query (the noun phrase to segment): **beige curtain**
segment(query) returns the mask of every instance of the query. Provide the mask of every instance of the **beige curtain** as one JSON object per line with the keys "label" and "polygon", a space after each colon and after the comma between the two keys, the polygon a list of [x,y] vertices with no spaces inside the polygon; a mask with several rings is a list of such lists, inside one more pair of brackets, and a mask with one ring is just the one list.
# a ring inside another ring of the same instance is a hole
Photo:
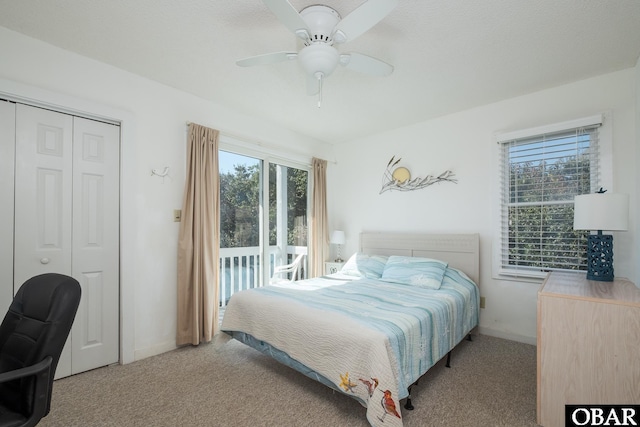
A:
{"label": "beige curtain", "polygon": [[218,328],[218,308],[219,242],[220,238],[219,223],[220,204],[219,200],[218,131],[195,124],[190,124],[188,129],[187,152],[187,171],[178,246],[177,345],[192,344],[211,341]]}
{"label": "beige curtain", "polygon": [[328,226],[326,196],[326,177],[327,161],[321,159],[313,158],[313,179],[314,185],[312,195],[311,220],[311,233],[309,263],[310,273],[309,277],[317,277],[324,274],[324,262],[328,253]]}

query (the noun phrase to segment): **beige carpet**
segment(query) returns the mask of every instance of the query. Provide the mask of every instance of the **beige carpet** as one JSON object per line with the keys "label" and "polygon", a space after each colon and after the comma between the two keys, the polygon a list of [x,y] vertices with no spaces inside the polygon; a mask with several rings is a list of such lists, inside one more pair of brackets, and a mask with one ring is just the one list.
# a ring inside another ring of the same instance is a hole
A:
{"label": "beige carpet", "polygon": [[[148,426],[275,426],[366,426],[365,409],[356,401],[324,386],[238,342],[221,333],[210,344],[183,348],[127,365],[106,367],[55,381],[51,413],[40,423],[41,427]],[[413,389],[414,411],[401,410],[405,426],[535,426],[536,390],[536,352],[533,346],[475,334],[472,342],[464,341],[454,350],[450,369],[441,361],[428,372]]]}

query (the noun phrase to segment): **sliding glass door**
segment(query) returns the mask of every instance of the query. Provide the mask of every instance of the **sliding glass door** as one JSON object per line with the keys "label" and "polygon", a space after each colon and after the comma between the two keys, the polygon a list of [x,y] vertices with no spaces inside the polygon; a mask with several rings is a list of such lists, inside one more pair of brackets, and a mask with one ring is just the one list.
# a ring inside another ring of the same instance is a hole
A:
{"label": "sliding glass door", "polygon": [[[221,240],[220,245],[220,302],[223,307],[232,294],[241,290],[262,286],[273,280],[287,280],[306,277],[308,188],[309,184],[309,170],[271,161],[267,158],[261,158],[219,150],[220,172],[220,198],[221,202],[220,223]],[[295,274],[290,271],[279,273],[283,266],[290,264],[297,260],[297,266]]]}
{"label": "sliding glass door", "polygon": [[[270,281],[294,280],[307,277],[306,257],[308,244],[307,236],[308,184],[309,171],[297,168],[271,163],[269,167],[269,232],[270,260]],[[284,265],[290,265],[286,272],[276,268]]]}

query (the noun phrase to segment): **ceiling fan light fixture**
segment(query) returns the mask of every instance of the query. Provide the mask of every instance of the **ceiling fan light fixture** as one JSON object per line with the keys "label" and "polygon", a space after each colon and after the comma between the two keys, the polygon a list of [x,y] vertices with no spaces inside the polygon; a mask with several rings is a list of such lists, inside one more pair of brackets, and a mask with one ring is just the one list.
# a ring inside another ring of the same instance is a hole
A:
{"label": "ceiling fan light fixture", "polygon": [[325,79],[334,71],[338,64],[340,57],[340,55],[334,47],[323,43],[319,43],[306,46],[299,52],[298,59],[303,69],[307,75],[316,76],[320,73]]}

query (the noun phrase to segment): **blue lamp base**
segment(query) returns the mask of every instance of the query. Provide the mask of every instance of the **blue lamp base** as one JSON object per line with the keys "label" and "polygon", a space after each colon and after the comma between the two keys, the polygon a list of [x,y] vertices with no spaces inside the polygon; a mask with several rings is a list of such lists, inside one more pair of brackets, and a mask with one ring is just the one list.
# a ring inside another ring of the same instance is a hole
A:
{"label": "blue lamp base", "polygon": [[598,235],[594,234],[588,236],[587,257],[588,268],[587,275],[588,280],[610,282],[614,281],[613,253],[613,235],[602,235],[600,231]]}

